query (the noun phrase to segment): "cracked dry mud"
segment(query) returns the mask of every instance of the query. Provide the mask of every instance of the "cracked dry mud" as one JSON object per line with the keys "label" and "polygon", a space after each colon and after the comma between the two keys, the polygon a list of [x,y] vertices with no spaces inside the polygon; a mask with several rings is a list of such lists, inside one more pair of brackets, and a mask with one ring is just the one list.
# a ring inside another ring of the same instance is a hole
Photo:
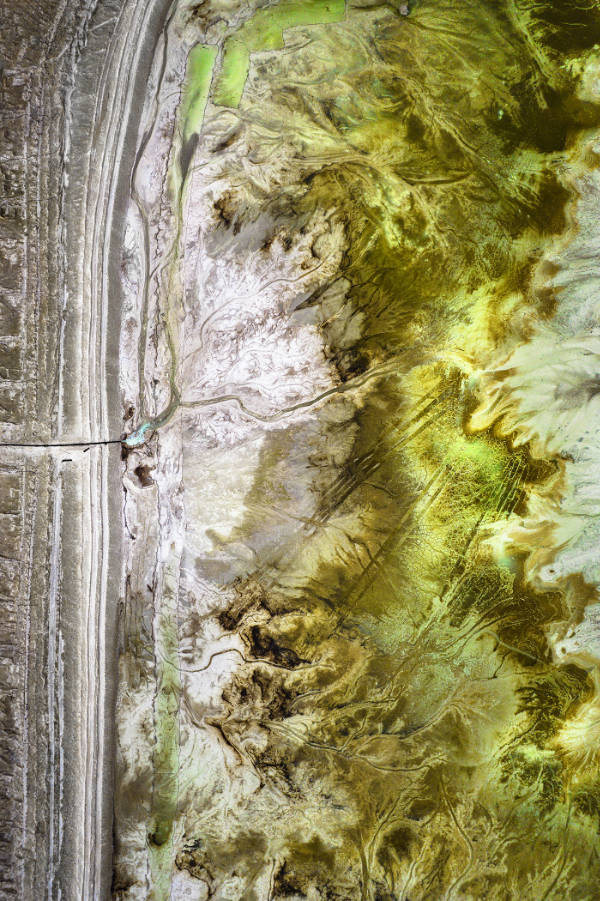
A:
{"label": "cracked dry mud", "polygon": [[600,556],[600,347],[597,294],[600,288],[600,2],[596,0],[392,0],[171,0],[2,0],[0,179],[0,599],[0,900],[100,901],[597,901],[600,881]]}

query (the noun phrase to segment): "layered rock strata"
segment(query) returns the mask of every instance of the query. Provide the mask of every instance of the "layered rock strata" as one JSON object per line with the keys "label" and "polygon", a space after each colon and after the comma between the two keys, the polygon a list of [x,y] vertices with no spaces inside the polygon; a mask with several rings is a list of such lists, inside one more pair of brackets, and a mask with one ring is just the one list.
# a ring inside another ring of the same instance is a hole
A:
{"label": "layered rock strata", "polygon": [[2,598],[0,812],[0,897],[8,899],[75,899],[108,897],[111,885],[114,734],[115,642],[121,541],[118,382],[120,284],[114,261],[122,242],[122,207],[133,159],[138,103],[166,10],[164,4],[103,2],[2,4],[1,103],[2,131],[0,154],[3,193],[0,214],[0,420],[0,594]]}

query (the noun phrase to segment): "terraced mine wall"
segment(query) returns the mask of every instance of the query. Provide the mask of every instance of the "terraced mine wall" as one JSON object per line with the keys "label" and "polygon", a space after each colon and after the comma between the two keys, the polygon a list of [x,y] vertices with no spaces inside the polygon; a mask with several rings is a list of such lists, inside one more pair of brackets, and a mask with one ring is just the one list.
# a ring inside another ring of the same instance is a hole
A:
{"label": "terraced mine wall", "polygon": [[0,202],[0,583],[1,604],[0,813],[0,895],[2,899],[108,898],[111,882],[116,636],[120,573],[120,437],[123,422],[118,405],[120,285],[114,248],[122,242],[123,206],[135,150],[133,141],[150,62],[166,16],[166,3],[41,2],[1,4],[0,95],[2,198]]}

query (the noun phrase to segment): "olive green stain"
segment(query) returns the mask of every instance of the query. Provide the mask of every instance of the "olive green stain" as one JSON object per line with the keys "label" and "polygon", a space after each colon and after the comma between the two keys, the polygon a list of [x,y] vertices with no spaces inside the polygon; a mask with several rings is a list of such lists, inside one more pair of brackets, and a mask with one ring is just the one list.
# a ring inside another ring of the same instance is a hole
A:
{"label": "olive green stain", "polygon": [[[296,798],[321,790],[321,808],[310,824],[317,837],[320,819],[352,807],[356,820],[352,829],[336,824],[337,858],[318,837],[292,842],[273,879],[281,897],[323,888],[323,876],[311,862],[323,859],[334,897],[399,897],[413,862],[420,877],[410,897],[521,899],[585,897],[600,876],[596,848],[600,789],[592,773],[573,789],[573,769],[554,745],[561,726],[592,694],[591,678],[577,667],[557,665],[549,658],[546,629],[562,615],[563,599],[559,592],[535,592],[525,581],[526,553],[508,549],[496,557],[486,542],[495,525],[523,513],[529,487],[551,480],[552,471],[492,432],[468,436],[465,426],[472,405],[471,374],[513,328],[513,316],[549,316],[549,300],[530,291],[530,275],[554,237],[566,229],[565,203],[574,198],[557,174],[579,130],[600,125],[598,108],[575,100],[576,81],[563,65],[568,54],[589,46],[598,24],[597,4],[547,4],[420,2],[406,22],[390,14],[374,28],[372,70],[346,73],[348,93],[323,98],[319,88],[304,88],[332,126],[306,152],[306,168],[327,149],[330,160],[308,172],[294,211],[305,221],[316,210],[333,208],[344,218],[348,247],[341,270],[351,284],[347,304],[362,315],[363,336],[354,351],[356,367],[396,360],[396,377],[379,385],[355,413],[356,440],[347,461],[321,494],[321,505],[307,529],[304,548],[293,563],[265,556],[257,576],[265,581],[269,619],[263,632],[310,666],[248,667],[227,698],[234,710],[226,724],[240,747],[257,722],[270,724],[268,745],[253,761],[263,780]],[[274,9],[260,11],[228,41],[214,102],[235,107],[241,98],[251,52],[278,47],[284,25],[253,32]],[[296,437],[286,433],[267,438],[239,537],[254,530],[267,505],[286,506],[284,463]],[[556,865],[572,839],[588,856],[565,873]],[[431,873],[417,870],[423,860],[431,862]],[[520,837],[544,835],[534,846]],[[167,758],[171,747],[168,729],[163,744]],[[351,873],[354,888],[340,890]],[[295,714],[305,717],[294,734]],[[203,849],[201,860],[219,857]]]}
{"label": "olive green stain", "polygon": [[[438,862],[438,875],[421,897],[443,897],[455,878],[444,860],[465,858],[464,832],[476,843],[510,815],[508,835],[534,832],[547,816],[547,839],[536,860],[515,848],[512,860],[525,898],[531,883],[544,895],[556,874],[546,875],[560,851],[565,822],[588,850],[595,844],[598,788],[588,775],[570,800],[568,765],[552,745],[563,722],[591,693],[590,677],[578,668],[556,666],[549,658],[545,629],[561,616],[561,594],[532,591],[524,579],[525,553],[507,551],[496,558],[485,542],[493,525],[522,511],[529,487],[549,479],[552,471],[492,433],[468,436],[465,427],[470,405],[469,370],[510,331],[513,315],[548,316],[548,299],[530,292],[530,277],[545,248],[566,226],[565,204],[574,198],[557,174],[579,130],[600,125],[599,108],[575,99],[576,82],[564,65],[565,56],[596,40],[598,5],[564,4],[559,15],[552,4],[422,3],[413,6],[410,25],[390,17],[378,27],[374,73],[357,72],[347,97],[326,98],[311,94],[337,132],[322,135],[331,162],[307,175],[299,214],[333,206],[345,217],[349,245],[342,271],[352,284],[348,300],[363,316],[363,335],[355,354],[372,363],[398,359],[397,379],[379,387],[355,415],[358,432],[350,458],[323,494],[311,541],[320,565],[289,573],[268,567],[272,604],[281,603],[281,617],[272,624],[302,658],[331,652],[331,628],[347,669],[359,658],[353,683],[342,674],[305,685],[299,672],[285,676],[289,691],[306,692],[307,740],[296,752],[316,780],[324,770],[351,785],[364,829],[381,837],[381,862],[397,892],[402,883],[396,857],[411,856],[411,840],[405,826],[378,833],[378,793],[404,801],[412,791],[432,813],[429,854]],[[491,858],[487,877],[467,872],[456,897],[482,897],[492,884],[502,898],[504,860]],[[262,496],[285,445],[280,436],[267,444],[249,506]],[[291,874],[302,868],[302,850],[293,848],[280,878],[285,890]],[[489,805],[486,813],[474,806],[453,817],[447,812],[462,795]],[[293,761],[292,746],[273,737],[271,756]],[[587,871],[573,874],[573,891],[583,895]],[[442,362],[453,353],[464,356],[464,367]],[[424,761],[424,773],[399,775]],[[390,854],[399,835],[401,855]],[[286,627],[296,612],[301,624]]]}
{"label": "olive green stain", "polygon": [[278,5],[256,11],[250,20],[243,24],[225,43],[221,68],[217,78],[212,99],[215,104],[228,107],[238,107],[241,100],[249,69],[251,53],[284,49],[283,30],[294,27],[333,23],[343,20],[345,12],[345,0],[284,0]]}

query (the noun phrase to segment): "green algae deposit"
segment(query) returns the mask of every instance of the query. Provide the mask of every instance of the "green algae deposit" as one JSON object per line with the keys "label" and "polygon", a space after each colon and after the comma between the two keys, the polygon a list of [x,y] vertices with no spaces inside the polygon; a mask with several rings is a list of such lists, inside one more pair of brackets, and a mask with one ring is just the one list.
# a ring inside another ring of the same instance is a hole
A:
{"label": "green algae deposit", "polygon": [[184,93],[182,100],[181,120],[183,121],[183,143],[185,144],[193,134],[200,131],[211,84],[212,73],[217,51],[216,47],[198,45],[192,48],[189,55]]}

